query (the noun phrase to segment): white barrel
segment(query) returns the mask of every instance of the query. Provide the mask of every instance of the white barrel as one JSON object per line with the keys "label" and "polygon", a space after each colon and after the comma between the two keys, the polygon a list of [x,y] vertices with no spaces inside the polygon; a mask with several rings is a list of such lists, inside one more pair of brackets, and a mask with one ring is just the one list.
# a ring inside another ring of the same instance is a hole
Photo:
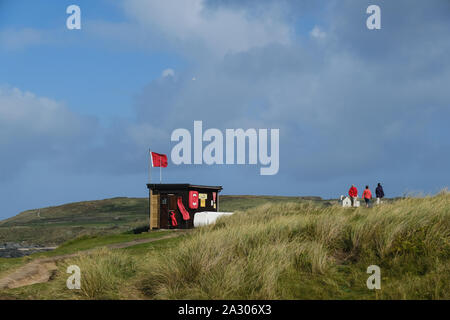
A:
{"label": "white barrel", "polygon": [[219,217],[224,216],[228,216],[233,214],[233,212],[213,212],[206,211],[202,212],[199,212],[195,213],[194,218],[194,227],[204,226],[205,225],[214,224]]}

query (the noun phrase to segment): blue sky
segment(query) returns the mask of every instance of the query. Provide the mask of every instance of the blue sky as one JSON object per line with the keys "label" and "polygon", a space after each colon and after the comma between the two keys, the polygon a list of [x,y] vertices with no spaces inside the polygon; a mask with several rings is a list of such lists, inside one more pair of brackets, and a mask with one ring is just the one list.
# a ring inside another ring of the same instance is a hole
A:
{"label": "blue sky", "polygon": [[[162,173],[166,182],[189,182],[199,184],[224,185],[224,194],[259,194],[340,196],[353,183],[360,187],[383,182],[388,196],[397,196],[407,192],[435,193],[448,185],[450,93],[448,89],[450,78],[450,3],[445,0],[419,1],[312,1],[237,1],[227,0],[145,1],[140,0],[118,1],[104,0],[50,1],[1,0],[0,5],[0,180],[0,218],[7,218],[24,210],[69,202],[119,196],[146,196],[147,148],[171,155],[170,133],[177,128],[193,129],[193,120],[202,120],[205,128],[280,128],[280,172],[274,176],[259,176],[259,166],[171,165]],[[369,31],[365,26],[368,4],[378,4],[382,11],[382,30]],[[80,5],[82,15],[82,30],[67,30],[65,9],[72,4]]]}
{"label": "blue sky", "polygon": [[[163,47],[148,51],[132,48],[128,49],[114,44],[98,45],[98,39],[91,37],[89,32],[67,30],[65,26],[67,17],[66,8],[74,1],[3,1],[1,9],[3,13],[1,25],[2,29],[18,32],[29,29],[39,32],[41,39],[34,45],[25,44],[21,47],[2,50],[0,57],[2,61],[8,61],[1,74],[1,82],[47,97],[67,103],[69,107],[80,113],[96,115],[102,121],[115,116],[134,116],[129,107],[136,89],[159,77],[165,65],[182,68],[184,60],[175,52],[166,52]],[[125,21],[124,15],[114,1],[77,1],[82,11],[83,29],[89,29],[92,22],[103,21],[118,23]]]}

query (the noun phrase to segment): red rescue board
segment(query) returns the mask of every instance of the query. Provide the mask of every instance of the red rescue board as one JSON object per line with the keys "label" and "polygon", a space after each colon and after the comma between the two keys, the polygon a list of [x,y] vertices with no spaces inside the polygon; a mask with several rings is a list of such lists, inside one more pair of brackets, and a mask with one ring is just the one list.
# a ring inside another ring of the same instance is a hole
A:
{"label": "red rescue board", "polygon": [[184,220],[189,220],[190,218],[189,212],[186,210],[182,202],[182,197],[178,197],[177,201],[178,207],[182,215]]}

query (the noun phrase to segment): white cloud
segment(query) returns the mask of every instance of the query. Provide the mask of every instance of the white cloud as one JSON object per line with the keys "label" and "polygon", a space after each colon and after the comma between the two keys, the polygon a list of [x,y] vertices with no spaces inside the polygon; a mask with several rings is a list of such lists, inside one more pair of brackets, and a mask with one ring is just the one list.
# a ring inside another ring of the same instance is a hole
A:
{"label": "white cloud", "polygon": [[150,147],[152,147],[151,142],[162,141],[167,141],[170,134],[168,131],[146,123],[141,123],[139,124],[132,124],[125,128],[125,132],[127,137],[133,144],[136,148],[136,150],[146,150]]}
{"label": "white cloud", "polygon": [[45,42],[45,38],[42,31],[34,29],[28,28],[22,29],[6,29],[0,31],[0,47],[2,47],[11,50],[21,49],[25,48],[29,46],[36,45]]}
{"label": "white cloud", "polygon": [[165,69],[162,73],[162,77],[169,77],[169,76],[173,77],[175,74],[174,70],[169,68],[167,69]]}
{"label": "white cloud", "polygon": [[90,135],[97,124],[92,118],[82,117],[70,111],[64,104],[45,97],[39,97],[29,92],[25,92],[16,88],[0,87],[0,153],[2,157],[2,169],[0,175],[0,180],[6,176],[11,176],[16,173],[29,162],[45,156],[48,160],[64,151],[70,150],[72,145],[76,145]]}
{"label": "white cloud", "polygon": [[[73,113],[61,103],[45,97],[39,97],[29,92],[22,91],[17,88],[0,88],[0,130],[2,139],[14,138],[10,134],[19,134],[19,136],[28,134],[33,135],[43,135],[41,134],[62,136],[69,135],[81,131],[82,127],[81,119]],[[14,131],[21,130],[18,132]]]}
{"label": "white cloud", "polygon": [[131,0],[123,2],[125,9],[129,16],[137,21],[142,26],[149,28],[153,32],[155,28],[166,37],[178,45],[206,49],[210,52],[220,56],[229,53],[245,51],[253,47],[265,46],[270,43],[290,43],[290,29],[279,17],[275,9],[262,16],[254,17],[249,17],[244,9],[234,10],[225,8],[207,9],[202,0],[177,0],[155,1]]}
{"label": "white cloud", "polygon": [[311,30],[310,34],[313,38],[322,39],[326,37],[326,33],[323,31],[317,26],[316,26]]}

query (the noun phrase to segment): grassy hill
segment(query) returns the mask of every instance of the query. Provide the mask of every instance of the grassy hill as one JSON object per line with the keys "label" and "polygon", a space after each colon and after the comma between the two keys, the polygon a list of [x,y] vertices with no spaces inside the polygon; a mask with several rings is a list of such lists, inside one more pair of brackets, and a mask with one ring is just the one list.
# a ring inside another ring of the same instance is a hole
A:
{"label": "grassy hill", "polygon": [[148,203],[146,198],[114,198],[104,200],[80,202],[45,208],[25,211],[13,217],[0,222],[0,242],[23,242],[45,245],[56,245],[73,238],[84,235],[98,235],[120,233],[144,224],[148,218]]}
{"label": "grassy hill", "polygon": [[[371,208],[344,208],[324,202],[306,201],[294,198],[289,201],[270,202],[243,210],[238,210],[233,216],[221,218],[215,225],[199,228],[175,238],[137,245],[124,249],[100,249],[68,259],[58,264],[58,272],[49,282],[0,292],[0,296],[37,299],[269,299],[450,299],[450,193],[443,192],[433,197],[402,199]],[[95,243],[113,242],[113,236],[76,239],[61,247],[64,252],[90,247]],[[78,265],[83,273],[81,290],[67,290],[65,267],[72,264]],[[381,267],[381,290],[369,290],[366,285],[368,268],[371,264]],[[243,197],[234,197],[230,203],[243,201]]]}
{"label": "grassy hill", "polygon": [[[0,242],[24,242],[45,245],[57,245],[74,238],[85,235],[103,235],[120,233],[148,225],[148,198],[131,198],[119,197],[110,199],[80,202],[45,208],[29,210],[8,219],[0,221]],[[266,196],[220,196],[220,211],[232,211],[246,209],[270,202],[275,203],[289,201],[300,202],[310,200],[321,203],[321,199],[316,197],[288,197]],[[324,205],[329,202],[323,201]]]}
{"label": "grassy hill", "polygon": [[78,202],[64,205],[26,211],[6,220],[0,221],[0,227],[23,226],[29,226],[56,225],[63,226],[68,225],[75,226],[113,224],[123,224],[137,221],[142,219],[148,207],[147,199],[143,198],[114,198],[103,200]]}

